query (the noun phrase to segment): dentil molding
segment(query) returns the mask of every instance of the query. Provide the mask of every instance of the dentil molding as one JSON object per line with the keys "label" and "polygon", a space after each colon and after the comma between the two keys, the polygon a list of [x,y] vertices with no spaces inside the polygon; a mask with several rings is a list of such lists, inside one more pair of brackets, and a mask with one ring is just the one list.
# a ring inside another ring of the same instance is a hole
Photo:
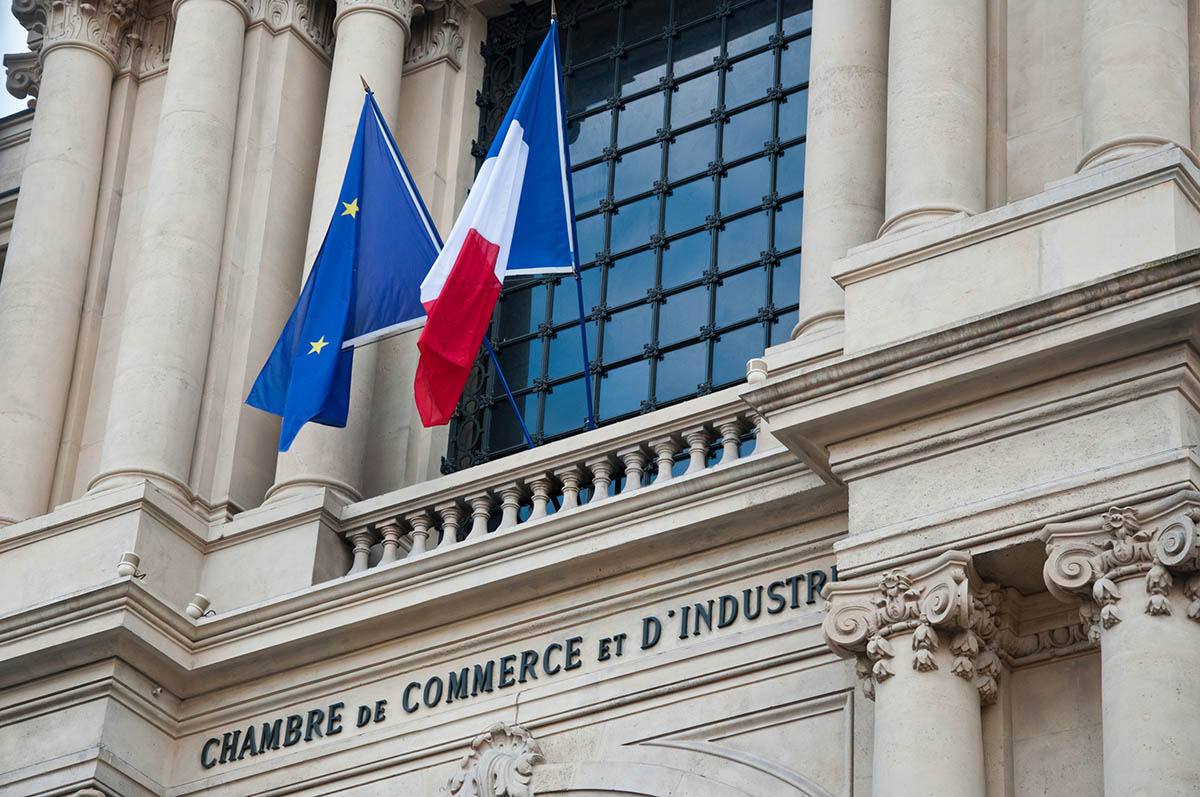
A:
{"label": "dentil molding", "polygon": [[[1042,571],[1048,590],[1063,602],[1081,601],[1080,613],[1094,643],[1100,643],[1103,631],[1118,625],[1132,611],[1155,617],[1174,614],[1173,599],[1181,597],[1187,602],[1183,610],[1187,617],[1200,623],[1200,497],[1200,493],[1184,491],[1145,507],[1112,507],[1100,517],[1048,525],[1040,532],[1049,556]],[[1122,582],[1144,578],[1145,606],[1131,606],[1122,602]]]}
{"label": "dentil molding", "polygon": [[452,777],[449,784],[450,794],[456,797],[533,797],[532,781],[534,766],[545,761],[540,748],[528,730],[521,726],[507,723],[495,723],[473,740],[468,751],[460,761],[460,771]]}

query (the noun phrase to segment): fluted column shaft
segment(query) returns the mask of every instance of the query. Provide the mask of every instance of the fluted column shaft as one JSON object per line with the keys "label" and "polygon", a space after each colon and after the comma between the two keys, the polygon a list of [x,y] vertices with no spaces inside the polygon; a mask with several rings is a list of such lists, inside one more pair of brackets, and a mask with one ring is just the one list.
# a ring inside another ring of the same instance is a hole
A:
{"label": "fluted column shaft", "polygon": [[247,11],[238,0],[176,0],[176,24],[147,190],[139,247],[128,271],[129,288],[98,477],[92,480],[95,490],[146,477],[186,498],[209,349],[228,198]]}
{"label": "fluted column shaft", "polygon": [[851,248],[874,239],[883,220],[886,139],[889,0],[816,0],[813,7],[812,66],[808,101],[803,248],[801,256],[799,321],[791,337],[823,336],[844,326],[844,291],[830,277],[831,264]]}
{"label": "fluted column shaft", "polygon": [[[131,7],[100,1],[83,9],[78,2],[53,7],[44,39],[40,96],[25,160],[17,206],[0,291],[0,389],[0,526],[47,511],[70,383],[93,234],[111,88],[121,36],[132,20]],[[84,17],[89,11],[95,26],[66,24],[65,16]]]}
{"label": "fluted column shaft", "polygon": [[887,123],[887,153],[885,219],[880,235],[914,227],[959,212],[978,213],[986,207],[987,0],[893,0],[890,18]]}
{"label": "fluted column shaft", "polygon": [[[411,15],[410,0],[340,0],[335,25],[335,44],[304,268],[305,278],[319,249],[333,213],[356,130],[363,99],[361,76],[369,82],[389,126],[395,127],[399,106],[401,74]],[[288,452],[279,455],[275,482],[267,497],[276,500],[313,488],[327,487],[350,499],[361,497],[370,407],[375,375],[375,349],[369,346],[355,352],[349,414],[344,429],[309,423],[302,429]]]}
{"label": "fluted column shaft", "polygon": [[1083,155],[1076,171],[1092,168],[1171,142],[1187,148],[1191,142],[1189,97],[1188,4],[1186,0],[1087,0],[1082,28],[1083,120]]}

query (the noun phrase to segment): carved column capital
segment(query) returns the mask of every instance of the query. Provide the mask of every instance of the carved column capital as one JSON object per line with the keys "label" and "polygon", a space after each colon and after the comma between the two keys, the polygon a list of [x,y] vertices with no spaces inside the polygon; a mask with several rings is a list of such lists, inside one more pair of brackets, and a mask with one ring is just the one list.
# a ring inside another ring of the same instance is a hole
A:
{"label": "carved column capital", "polygon": [[527,729],[519,725],[497,722],[473,740],[468,751],[460,761],[460,771],[450,779],[449,792],[456,797],[533,797],[532,779],[534,766],[545,761],[539,746]]}
{"label": "carved column capital", "polygon": [[433,2],[427,0],[422,5],[423,13],[417,18],[412,27],[411,37],[405,52],[405,72],[410,73],[443,62],[447,63],[456,71],[461,69],[461,57],[465,42],[461,29],[469,10],[466,4],[458,0],[449,0]]}
{"label": "carved column capital", "polygon": [[856,657],[858,674],[866,695],[873,700],[876,686],[894,675],[898,644],[911,645],[913,670],[931,673],[939,669],[934,654],[945,643],[954,657],[950,672],[975,684],[985,702],[993,701],[1001,668],[995,651],[996,628],[994,616],[998,599],[993,596],[994,587],[984,584],[975,572],[969,554],[951,550],[919,568],[890,570],[881,576],[833,583],[825,590],[827,615],[823,627],[826,642],[839,657]]}
{"label": "carved column capital", "polygon": [[1121,583],[1133,579],[1145,579],[1146,604],[1142,610],[1153,617],[1172,614],[1172,595],[1178,594],[1190,601],[1185,613],[1192,619],[1200,621],[1200,529],[1196,526],[1200,518],[1200,495],[1187,492],[1145,508],[1113,507],[1099,517],[1047,525],[1039,535],[1046,544],[1047,560],[1042,571],[1049,592],[1064,602],[1081,601],[1080,615],[1091,628],[1089,637],[1098,644],[1102,631],[1122,622],[1122,612],[1138,610],[1123,605]]}
{"label": "carved column capital", "polygon": [[328,59],[332,54],[334,36],[333,29],[336,4],[331,0],[250,0],[251,25],[262,24],[275,33],[290,29]]}
{"label": "carved column capital", "polygon": [[115,71],[125,36],[136,18],[136,3],[131,0],[14,0],[12,8],[14,16],[30,33],[30,48],[43,59],[48,52],[59,46],[73,46],[91,50],[106,60]]}
{"label": "carved column capital", "polygon": [[362,11],[368,11],[386,15],[391,17],[404,28],[407,37],[411,31],[411,24],[414,8],[413,0],[337,0],[337,6],[333,26],[333,32],[336,37],[338,27],[345,18],[350,14]]}

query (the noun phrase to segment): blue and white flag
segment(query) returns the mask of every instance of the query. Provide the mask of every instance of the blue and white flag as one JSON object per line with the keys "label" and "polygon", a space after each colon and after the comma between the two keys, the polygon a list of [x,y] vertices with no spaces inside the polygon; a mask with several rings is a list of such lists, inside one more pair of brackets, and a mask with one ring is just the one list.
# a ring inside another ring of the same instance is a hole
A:
{"label": "blue and white flag", "polygon": [[339,198],[327,233],[287,324],[247,398],[247,404],[283,417],[279,449],[286,452],[302,426],[310,421],[338,427],[345,426],[349,402],[353,347],[422,324],[425,314],[418,287],[441,249],[441,240],[371,94],[367,92]]}

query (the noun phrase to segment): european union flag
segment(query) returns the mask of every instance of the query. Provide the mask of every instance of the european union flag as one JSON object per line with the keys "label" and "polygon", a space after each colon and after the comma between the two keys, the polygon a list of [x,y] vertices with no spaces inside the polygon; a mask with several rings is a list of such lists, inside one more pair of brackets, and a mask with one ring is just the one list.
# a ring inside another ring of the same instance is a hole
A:
{"label": "european union flag", "polygon": [[279,450],[286,451],[303,425],[310,421],[338,427],[345,427],[349,402],[353,347],[420,324],[426,314],[420,300],[420,284],[441,247],[441,241],[375,102],[367,92],[336,209],[320,249],[287,324],[247,398],[247,404],[283,417]]}

